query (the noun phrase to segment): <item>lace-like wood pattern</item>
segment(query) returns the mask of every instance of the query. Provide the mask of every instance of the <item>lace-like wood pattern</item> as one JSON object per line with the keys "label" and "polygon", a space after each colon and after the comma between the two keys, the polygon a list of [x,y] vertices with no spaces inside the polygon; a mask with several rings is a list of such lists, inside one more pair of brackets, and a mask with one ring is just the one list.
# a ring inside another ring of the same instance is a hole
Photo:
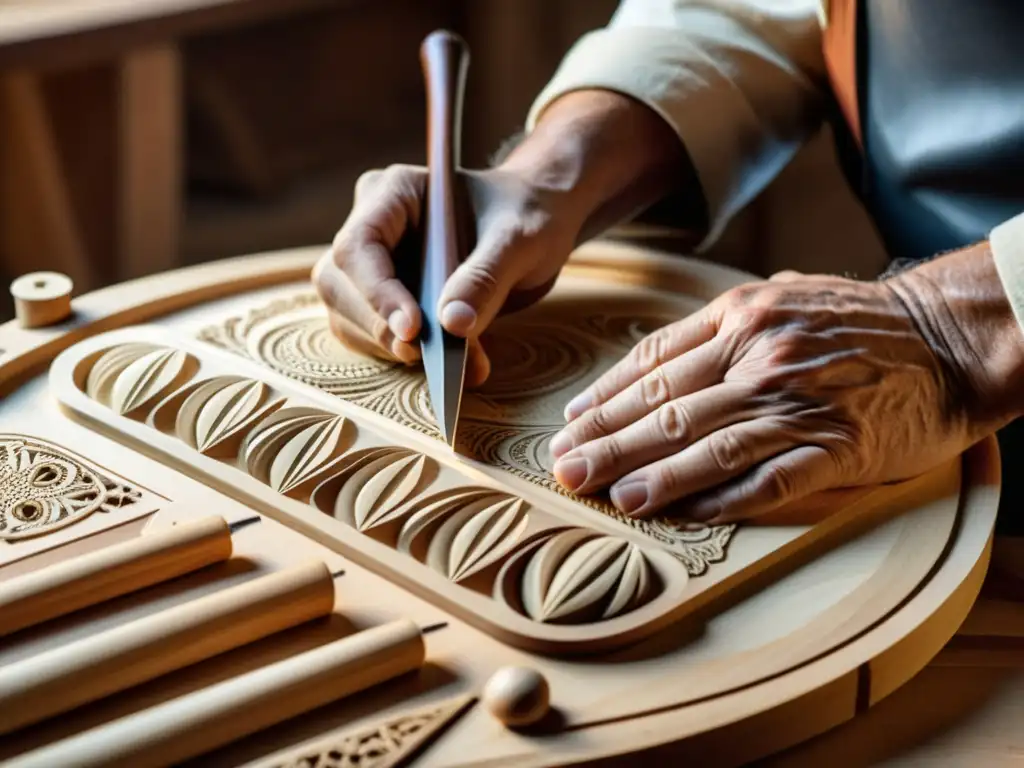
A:
{"label": "lace-like wood pattern", "polygon": [[0,434],[0,541],[12,541],[44,536],[82,521],[96,513],[108,513],[133,504],[140,499],[140,492],[113,480],[81,459],[51,444],[19,436]]}
{"label": "lace-like wood pattern", "polygon": [[315,742],[294,751],[287,756],[267,763],[267,767],[282,768],[394,768],[409,761],[426,743],[463,712],[474,699],[468,696],[462,696],[444,703],[394,717],[374,725]]}

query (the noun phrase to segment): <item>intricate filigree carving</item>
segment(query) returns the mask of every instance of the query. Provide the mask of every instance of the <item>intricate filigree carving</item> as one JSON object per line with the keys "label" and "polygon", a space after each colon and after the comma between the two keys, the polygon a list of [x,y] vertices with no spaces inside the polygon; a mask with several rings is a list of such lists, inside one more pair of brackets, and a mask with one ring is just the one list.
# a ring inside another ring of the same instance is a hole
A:
{"label": "intricate filigree carving", "polygon": [[[593,380],[642,337],[674,318],[649,307],[641,307],[635,302],[618,305],[611,301],[599,312],[543,304],[507,324],[499,320],[488,336],[493,374],[481,390],[465,393],[460,424],[460,438],[476,458],[610,516],[658,542],[685,565],[690,576],[703,575],[711,564],[722,561],[735,526],[705,527],[663,518],[636,520],[623,515],[603,499],[577,497],[558,484],[552,474],[548,440],[561,428],[563,407],[571,394]],[[331,334],[315,296],[306,294],[280,301],[200,332],[202,339],[257,360],[282,373],[340,397],[418,431],[439,437],[430,410],[422,372],[376,360],[347,349]]]}
{"label": "intricate filigree carving", "polygon": [[496,596],[536,621],[548,623],[585,623],[615,618],[642,606],[654,596],[656,580],[642,550],[628,541],[582,529],[573,528],[560,531],[530,545],[503,568],[496,585]]}
{"label": "intricate filigree carving", "polygon": [[139,492],[115,482],[84,462],[51,445],[17,436],[0,435],[0,540],[14,540],[45,535],[78,522],[96,512],[107,512],[133,503],[140,498]]}
{"label": "intricate filigree carving", "polygon": [[275,768],[394,768],[409,758],[432,737],[463,711],[471,701],[472,697],[460,697],[445,703],[387,719],[380,723],[351,732],[330,740],[322,740],[297,750],[282,762],[275,764]]}

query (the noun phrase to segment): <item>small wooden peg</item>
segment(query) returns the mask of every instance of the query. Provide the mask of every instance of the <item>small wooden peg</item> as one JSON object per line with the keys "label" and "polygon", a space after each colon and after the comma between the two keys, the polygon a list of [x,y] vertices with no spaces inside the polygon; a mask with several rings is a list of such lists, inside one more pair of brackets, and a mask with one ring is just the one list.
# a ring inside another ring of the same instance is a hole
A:
{"label": "small wooden peg", "polygon": [[524,667],[505,667],[494,673],[484,686],[481,698],[486,707],[500,722],[510,727],[519,727],[531,725],[542,719],[548,713],[550,701],[550,693],[547,681],[543,675],[535,669]]}
{"label": "small wooden peg", "polygon": [[16,317],[23,328],[35,328],[59,323],[71,315],[71,295],[74,287],[71,279],[65,275],[55,272],[36,272],[23,275],[12,282],[10,289],[14,302]]}

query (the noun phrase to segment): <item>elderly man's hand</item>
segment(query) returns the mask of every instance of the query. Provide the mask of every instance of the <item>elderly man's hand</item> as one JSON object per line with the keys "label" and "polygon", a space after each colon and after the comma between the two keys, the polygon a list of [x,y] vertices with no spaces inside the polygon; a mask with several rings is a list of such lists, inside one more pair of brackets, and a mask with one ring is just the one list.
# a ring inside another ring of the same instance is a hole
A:
{"label": "elderly man's hand", "polygon": [[[972,268],[984,276],[962,271],[958,288],[956,266],[949,263],[877,283],[789,273],[729,291],[698,312],[647,337],[630,354],[567,406],[568,425],[551,443],[557,480],[573,491],[586,494],[610,486],[612,502],[623,512],[643,517],[679,500],[671,511],[696,520],[719,523],[758,515],[820,490],[903,479],[929,470],[1011,419],[1007,409],[994,413],[1008,381],[1020,375],[1021,335],[1003,297],[991,300],[990,287],[1002,296],[987,247]],[[999,340],[986,337],[998,314],[1012,324]],[[949,277],[955,288],[938,288]]]}

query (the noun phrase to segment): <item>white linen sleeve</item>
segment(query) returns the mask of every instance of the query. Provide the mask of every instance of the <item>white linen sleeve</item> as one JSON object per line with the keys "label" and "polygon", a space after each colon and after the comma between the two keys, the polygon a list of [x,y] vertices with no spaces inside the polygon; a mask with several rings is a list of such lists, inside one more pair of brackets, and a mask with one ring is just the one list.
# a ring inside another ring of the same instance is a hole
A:
{"label": "white linen sleeve", "polygon": [[532,129],[548,105],[567,92],[586,89],[603,89],[623,93],[649,106],[670,124],[686,147],[699,178],[708,207],[709,231],[703,245],[713,241],[732,217],[770,182],[822,123],[822,92],[827,85],[818,15],[820,0],[623,0],[607,27],[587,34],[576,43],[530,109],[526,130]]}

